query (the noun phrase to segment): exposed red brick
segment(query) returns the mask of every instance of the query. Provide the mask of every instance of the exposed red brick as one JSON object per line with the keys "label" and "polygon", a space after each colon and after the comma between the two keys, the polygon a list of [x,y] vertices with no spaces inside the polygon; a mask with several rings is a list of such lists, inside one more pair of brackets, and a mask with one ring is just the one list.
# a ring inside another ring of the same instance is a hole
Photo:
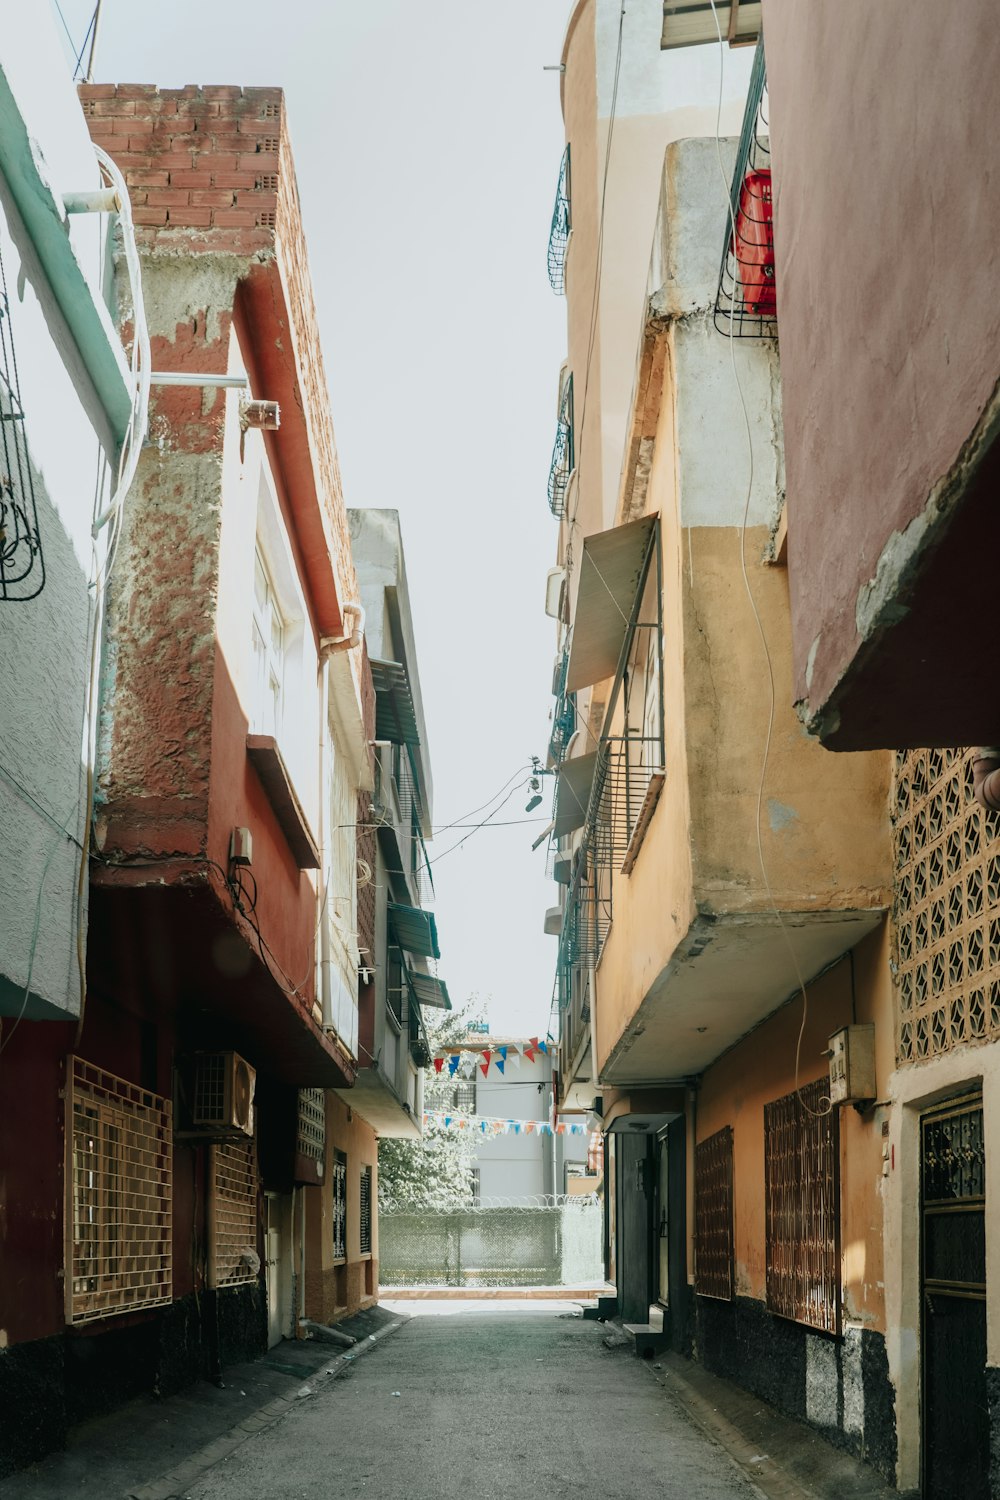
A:
{"label": "exposed red brick", "polygon": [[270,172],[276,172],[279,168],[279,154],[275,152],[260,152],[248,154],[244,151],[239,157],[239,169],[263,173]]}
{"label": "exposed red brick", "polygon": [[216,208],[228,208],[234,206],[234,195],[232,191],[213,189],[192,190],[189,200],[191,204]]}
{"label": "exposed red brick", "polygon": [[252,209],[240,208],[218,209],[214,211],[213,223],[222,227],[256,227],[256,215]]}
{"label": "exposed red brick", "polygon": [[145,188],[165,188],[169,186],[169,175],[165,170],[157,171],[135,168],[128,166],[125,172],[126,182],[130,187]]}
{"label": "exposed red brick", "polygon": [[136,226],[145,226],[164,225],[167,221],[167,212],[165,208],[157,208],[145,205],[139,205],[133,209],[133,219]]}
{"label": "exposed red brick", "polygon": [[225,170],[214,170],[211,174],[212,186],[222,189],[241,190],[253,190],[256,186],[257,179],[254,173]]}
{"label": "exposed red brick", "polygon": [[170,187],[163,189],[149,189],[147,201],[152,205],[167,207],[177,207],[189,205],[190,197],[187,190]]}
{"label": "exposed red brick", "polygon": [[172,188],[197,189],[211,188],[213,175],[207,166],[200,169],[194,169],[189,166],[171,171],[169,184]]}
{"label": "exposed red brick", "polygon": [[187,206],[179,212],[184,226],[197,227],[209,227],[212,223],[213,209]]}

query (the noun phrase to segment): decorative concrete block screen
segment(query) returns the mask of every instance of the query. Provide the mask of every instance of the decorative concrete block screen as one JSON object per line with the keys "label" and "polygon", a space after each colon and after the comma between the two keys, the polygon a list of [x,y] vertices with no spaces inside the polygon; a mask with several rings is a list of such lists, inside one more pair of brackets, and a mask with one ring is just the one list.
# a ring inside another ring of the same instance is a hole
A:
{"label": "decorative concrete block screen", "polygon": [[894,833],[894,907],[898,1002],[898,1062],[907,1063],[938,1055],[958,1045],[1000,1036],[1000,818],[981,809],[973,798],[972,750],[923,750],[901,753],[896,759],[892,813]]}
{"label": "decorative concrete block screen", "polygon": [[67,1133],[70,1155],[68,1216],[71,1239],[67,1247],[67,1321],[76,1324],[171,1302],[172,1288],[172,1143],[171,1102],[73,1056],[68,1063]]}
{"label": "decorative concrete block screen", "polygon": [[515,1286],[576,1286],[603,1283],[602,1244],[603,1209],[594,1198],[558,1198],[527,1205],[505,1203],[442,1209],[379,1208],[380,1274],[382,1285]]}
{"label": "decorative concrete block screen", "polygon": [[217,1288],[256,1281],[260,1266],[258,1250],[258,1191],[256,1145],[252,1138],[216,1144],[211,1149],[211,1185],[212,1197],[209,1238],[210,1286]]}

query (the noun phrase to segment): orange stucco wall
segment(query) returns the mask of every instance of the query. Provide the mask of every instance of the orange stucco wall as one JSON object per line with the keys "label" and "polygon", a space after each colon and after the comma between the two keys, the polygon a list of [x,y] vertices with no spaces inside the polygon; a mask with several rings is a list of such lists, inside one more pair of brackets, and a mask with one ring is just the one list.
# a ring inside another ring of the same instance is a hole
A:
{"label": "orange stucco wall", "polygon": [[[326,1092],[327,1168],[325,1185],[309,1192],[307,1210],[306,1314],[311,1320],[329,1325],[378,1300],[377,1136],[371,1126],[337,1095]],[[342,1261],[333,1260],[332,1179],[330,1163],[333,1148],[345,1153],[347,1160],[347,1257]],[[360,1248],[360,1175],[363,1166],[372,1167],[372,1254],[362,1256]]]}
{"label": "orange stucco wall", "polygon": [[[798,995],[706,1071],[696,1098],[695,1136],[699,1142],[729,1124],[734,1130],[734,1244],[737,1294],[764,1300],[766,1271],[763,1106],[795,1089],[795,1055],[803,1004]],[[848,1105],[840,1110],[841,1214],[842,1268],[846,1318],[884,1332],[882,1121],[888,1111],[878,1104],[861,1115]],[[854,985],[857,1020],[875,1022],[877,1087],[884,1092],[893,1064],[893,1017],[887,929],[885,925],[856,948]],[[823,1076],[828,1066],[825,1054],[831,1033],[852,1021],[852,975],[847,957],[808,988],[809,1010],[802,1042],[798,1083],[803,1085]]]}

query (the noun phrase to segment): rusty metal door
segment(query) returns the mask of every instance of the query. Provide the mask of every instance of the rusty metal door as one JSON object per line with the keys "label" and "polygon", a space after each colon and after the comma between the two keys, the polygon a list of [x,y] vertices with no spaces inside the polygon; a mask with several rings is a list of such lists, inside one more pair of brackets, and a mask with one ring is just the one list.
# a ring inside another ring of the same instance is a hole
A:
{"label": "rusty metal door", "polygon": [[922,1312],[923,1390],[922,1413],[922,1493],[929,1500],[978,1500],[989,1495],[989,1423],[986,1377],[985,1156],[982,1095],[978,1094],[946,1102],[921,1118]]}

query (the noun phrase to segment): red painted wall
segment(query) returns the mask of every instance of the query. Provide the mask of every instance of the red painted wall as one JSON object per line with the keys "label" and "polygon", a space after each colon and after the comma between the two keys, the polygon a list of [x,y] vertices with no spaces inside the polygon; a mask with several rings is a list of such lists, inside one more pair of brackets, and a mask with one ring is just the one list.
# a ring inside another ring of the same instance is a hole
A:
{"label": "red painted wall", "polygon": [[[905,531],[954,462],[992,395],[1000,373],[1000,236],[1000,178],[993,161],[1000,124],[1000,33],[992,0],[972,0],[953,8],[895,0],[845,0],[836,6],[763,0],[775,187],[776,265],[788,498],[788,548],[795,651],[795,695],[814,711],[828,701],[859,649],[856,606],[892,533]],[[926,628],[909,638],[908,651],[919,651],[947,621],[928,607]],[[957,662],[975,651],[975,631],[967,628]],[[894,691],[889,671],[880,691]]]}

